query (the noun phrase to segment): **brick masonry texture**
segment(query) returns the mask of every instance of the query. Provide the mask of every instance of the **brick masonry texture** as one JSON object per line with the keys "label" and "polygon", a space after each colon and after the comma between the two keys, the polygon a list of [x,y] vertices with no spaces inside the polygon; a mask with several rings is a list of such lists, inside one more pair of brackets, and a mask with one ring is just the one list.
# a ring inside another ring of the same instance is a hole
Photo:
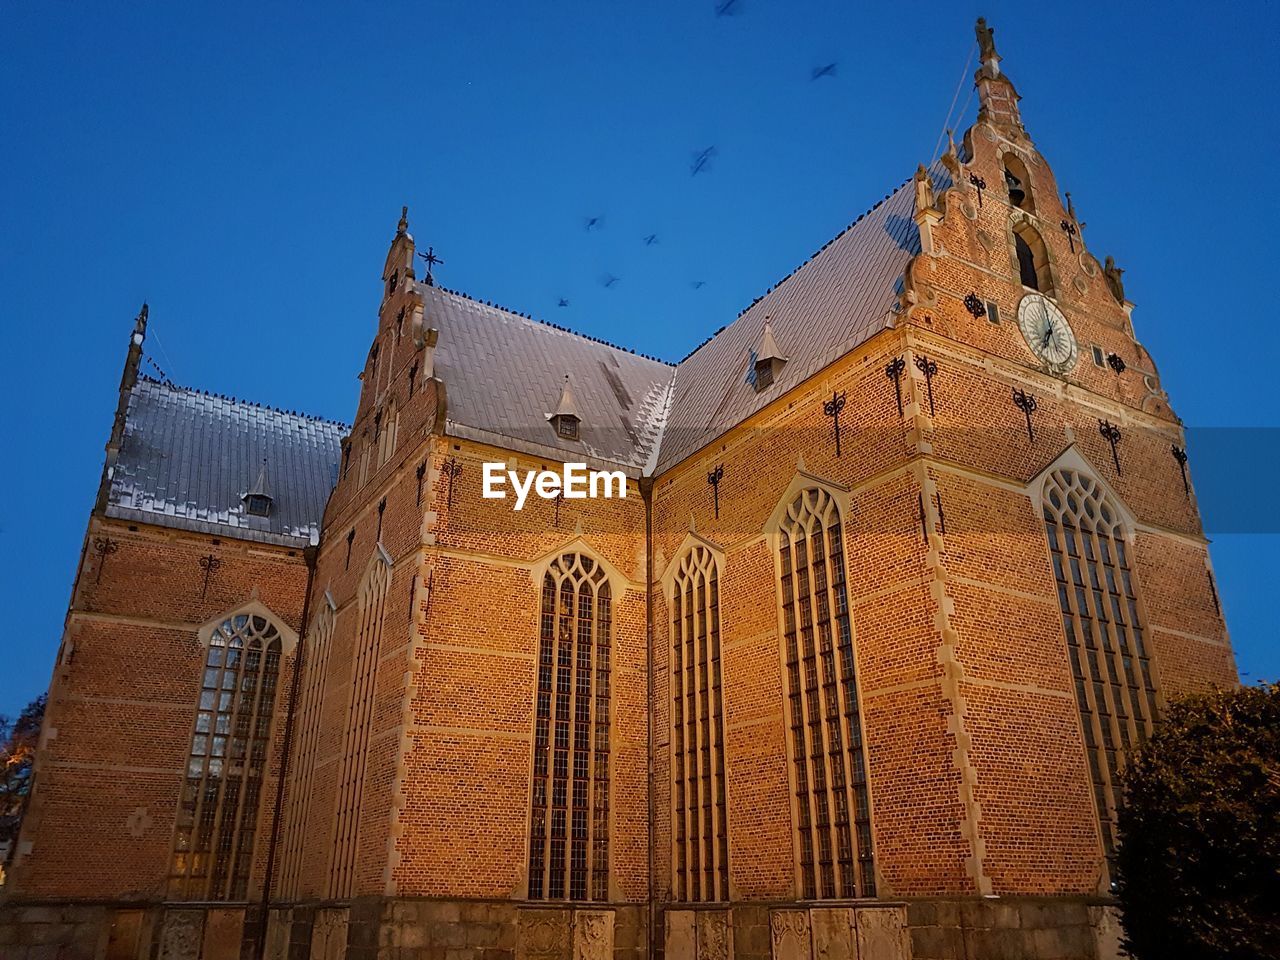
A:
{"label": "brick masonry texture", "polygon": [[[1116,928],[1075,689],[1040,501],[1041,478],[1052,468],[1079,470],[1099,480],[1122,519],[1160,700],[1239,682],[1195,501],[1170,453],[1183,432],[1100,262],[1058,225],[1068,219],[1051,171],[1005,104],[1009,81],[979,77],[984,114],[947,158],[949,188],[916,204],[921,250],[908,264],[894,321],[654,477],[630,468],[623,500],[530,500],[524,510],[480,496],[484,462],[531,470],[560,467],[527,443],[498,445],[459,435],[449,420],[449,394],[472,386],[434,376],[431,319],[411,278],[413,242],[401,231],[388,256],[387,290],[343,464],[314,549],[292,549],[92,515],[52,684],[33,797],[0,919],[0,957],[191,960],[254,955],[259,937],[279,959],[641,957],[652,947],[669,957],[807,958],[872,947],[880,957],[1114,957]],[[819,486],[840,508],[862,740],[867,752],[877,901],[804,904],[779,588],[779,523],[795,496]],[[552,560],[572,552],[599,564],[611,592],[607,896],[596,902],[534,902],[527,897],[542,578]],[[283,657],[247,904],[204,909],[164,903],[178,801],[204,665],[201,627],[252,602],[302,642]],[[663,578],[693,542],[717,555],[730,902],[697,905],[674,902],[672,615]],[[1016,323],[1024,289],[1015,255],[1014,230],[1039,232],[1055,299],[1081,344],[1078,364],[1065,375],[1034,359]],[[1014,208],[1003,187],[1006,162],[1023,171],[1033,210]],[[844,394],[839,457],[823,401]],[[1125,358],[1124,373],[1092,363],[1092,345]],[[283,766],[296,669],[299,695],[287,772]],[[998,323],[965,307],[970,294],[999,308]],[[1031,437],[1013,391],[1036,397]],[[1098,421],[1121,428],[1114,459]],[[707,474],[722,466],[718,512]],[[222,560],[205,587],[201,556]],[[271,890],[263,889],[278,815]]]}

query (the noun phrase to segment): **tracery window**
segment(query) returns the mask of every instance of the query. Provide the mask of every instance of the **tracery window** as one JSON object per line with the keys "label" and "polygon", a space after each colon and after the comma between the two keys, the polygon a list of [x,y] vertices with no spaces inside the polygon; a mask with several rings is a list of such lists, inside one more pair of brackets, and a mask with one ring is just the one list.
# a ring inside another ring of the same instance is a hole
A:
{"label": "tracery window", "polygon": [[1158,695],[1138,606],[1133,572],[1122,519],[1097,480],[1072,469],[1059,469],[1048,475],[1043,492],[1043,511],[1080,716],[1105,855],[1110,859],[1116,847],[1117,773],[1127,754],[1150,737],[1157,714]]}
{"label": "tracery window", "polygon": [[383,628],[384,607],[390,579],[390,567],[379,555],[375,555],[358,596],[354,659],[348,704],[346,736],[340,766],[333,856],[330,874],[330,898],[345,898],[354,894],[360,824],[375,701],[377,672]]}
{"label": "tracery window", "polygon": [[607,900],[609,895],[609,793],[610,787],[611,589],[605,572],[597,561],[582,553],[567,553],[552,561],[542,581],[532,783],[528,897],[534,899]]}
{"label": "tracery window", "polygon": [[262,784],[266,773],[281,653],[279,629],[264,616],[246,613],[231,616],[216,627],[209,638],[198,707],[178,810],[168,890],[170,899],[199,900],[246,900],[260,815]]}
{"label": "tracery window", "polygon": [[718,567],[711,549],[697,544],[685,554],[674,575],[671,592],[673,728],[672,745],[674,782],[674,878],[677,901],[725,901],[729,899],[723,715],[722,707]]}
{"label": "tracery window", "polygon": [[875,896],[875,877],[867,765],[860,716],[841,520],[837,504],[827,491],[816,487],[802,491],[788,507],[779,529],[780,586],[788,698],[787,715],[793,768],[799,876],[803,899]]}
{"label": "tracery window", "polygon": [[289,803],[282,877],[282,888],[287,896],[296,898],[299,894],[304,844],[312,803],[312,782],[317,759],[320,719],[323,707],[327,670],[334,619],[333,609],[326,600],[314,622],[305,646],[304,662],[300,667],[304,672],[296,721],[296,754],[289,792]]}

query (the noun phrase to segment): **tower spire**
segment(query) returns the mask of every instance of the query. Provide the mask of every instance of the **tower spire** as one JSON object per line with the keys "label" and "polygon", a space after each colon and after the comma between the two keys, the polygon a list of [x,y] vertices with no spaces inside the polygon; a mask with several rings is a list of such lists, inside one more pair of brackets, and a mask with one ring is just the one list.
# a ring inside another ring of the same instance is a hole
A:
{"label": "tower spire", "polygon": [[131,335],[119,387],[117,407],[110,436],[106,448],[106,454],[95,507],[98,511],[105,509],[116,462],[123,442],[130,397],[138,379],[142,359],[149,312],[148,304],[144,302],[137,317]]}
{"label": "tower spire", "polygon": [[980,102],[978,121],[988,123],[1007,136],[1013,139],[1028,139],[1020,117],[1018,102],[1020,98],[1012,83],[1000,68],[1001,57],[996,50],[994,39],[994,29],[988,25],[984,17],[978,17],[975,26],[975,33],[979,49],[979,67],[975,77]]}

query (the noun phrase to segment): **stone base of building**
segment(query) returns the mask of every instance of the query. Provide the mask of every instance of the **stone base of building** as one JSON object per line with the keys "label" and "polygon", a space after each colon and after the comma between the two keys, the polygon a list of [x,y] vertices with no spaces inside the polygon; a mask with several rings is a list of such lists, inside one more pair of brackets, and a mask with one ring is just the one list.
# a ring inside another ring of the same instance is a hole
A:
{"label": "stone base of building", "polygon": [[[0,960],[270,960],[645,960],[649,909],[644,905],[536,905],[509,901],[447,900],[369,897],[342,904],[298,904],[271,909],[263,930],[257,905],[161,905],[14,903],[0,906]],[[1009,897],[810,904],[782,903],[657,909],[655,954],[665,960],[966,960],[997,957],[1009,960],[1116,960],[1121,957],[1117,913],[1107,902],[1082,898]]]}

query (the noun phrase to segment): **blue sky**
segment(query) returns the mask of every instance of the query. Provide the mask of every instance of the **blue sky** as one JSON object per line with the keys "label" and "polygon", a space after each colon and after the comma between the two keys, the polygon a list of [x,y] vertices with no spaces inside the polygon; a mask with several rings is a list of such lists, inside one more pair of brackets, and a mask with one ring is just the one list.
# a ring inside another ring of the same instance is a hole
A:
{"label": "blue sky", "polygon": [[[0,7],[0,304],[8,362],[2,383],[9,489],[0,502],[0,601],[6,617],[0,712],[13,712],[46,686],[112,416],[130,322],[144,298],[151,303],[151,352],[176,382],[349,421],[379,297],[379,271],[403,203],[419,245],[435,244],[443,284],[664,358],[679,358],[930,158],[973,45],[973,17],[988,16],[1033,138],[1075,200],[1091,250],[1123,265],[1139,336],[1155,356],[1175,408],[1191,428],[1250,427],[1191,446],[1192,468],[1211,521],[1216,503],[1233,516],[1210,533],[1221,592],[1241,667],[1251,679],[1280,677],[1273,618],[1280,519],[1264,482],[1240,495],[1240,473],[1278,459],[1274,384],[1280,337],[1270,303],[1276,270],[1267,256],[1278,211],[1271,166],[1277,154],[1277,7],[1257,2],[1206,15],[1199,5],[1027,4],[942,5],[910,14],[902,4],[735,0],[732,15],[716,16],[717,0],[641,3],[216,4],[40,4],[9,1]],[[706,174],[690,176],[692,154],[716,146]],[[812,69],[835,62],[835,75],[811,80]],[[966,103],[971,62],[956,107]]]}

